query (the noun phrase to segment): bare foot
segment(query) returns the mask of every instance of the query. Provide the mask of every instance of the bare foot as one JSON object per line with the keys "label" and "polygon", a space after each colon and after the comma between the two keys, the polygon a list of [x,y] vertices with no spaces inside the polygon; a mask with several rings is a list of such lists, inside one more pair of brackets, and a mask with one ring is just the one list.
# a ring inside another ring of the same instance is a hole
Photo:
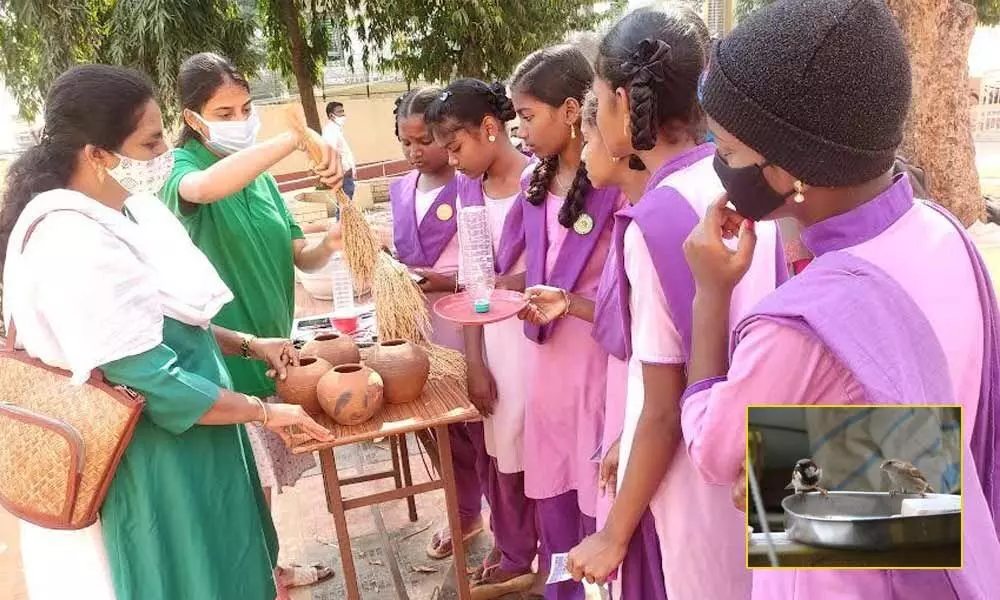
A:
{"label": "bare foot", "polygon": [[[431,539],[425,551],[429,557],[435,559],[443,559],[452,555],[453,551],[450,527],[446,526],[433,534]],[[480,517],[465,527],[463,541],[467,542],[472,538],[482,532],[484,524],[482,518]]]}

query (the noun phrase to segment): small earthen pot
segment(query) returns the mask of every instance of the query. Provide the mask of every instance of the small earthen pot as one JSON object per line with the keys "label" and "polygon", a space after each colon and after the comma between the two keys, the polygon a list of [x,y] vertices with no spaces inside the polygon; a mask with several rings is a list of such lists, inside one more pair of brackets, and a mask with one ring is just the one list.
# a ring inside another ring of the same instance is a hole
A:
{"label": "small earthen pot", "polygon": [[304,357],[318,357],[323,359],[333,366],[345,364],[354,364],[360,362],[360,355],[356,344],[350,336],[336,333],[320,335],[305,344],[300,355]]}
{"label": "small earthen pot", "polygon": [[420,397],[429,374],[430,366],[428,355],[422,348],[406,340],[386,340],[373,347],[365,363],[381,375],[385,385],[386,401],[393,404],[401,404],[411,402]]}
{"label": "small earthen pot", "polygon": [[287,378],[276,382],[277,395],[284,403],[300,405],[308,413],[315,415],[323,412],[317,397],[317,385],[320,380],[332,367],[326,360],[314,357],[301,358],[299,366],[287,366]]}
{"label": "small earthen pot", "polygon": [[319,402],[326,414],[339,424],[346,426],[358,425],[368,420],[380,411],[384,404],[383,381],[380,375],[369,367],[358,364],[344,364],[333,368],[319,382],[317,389]]}

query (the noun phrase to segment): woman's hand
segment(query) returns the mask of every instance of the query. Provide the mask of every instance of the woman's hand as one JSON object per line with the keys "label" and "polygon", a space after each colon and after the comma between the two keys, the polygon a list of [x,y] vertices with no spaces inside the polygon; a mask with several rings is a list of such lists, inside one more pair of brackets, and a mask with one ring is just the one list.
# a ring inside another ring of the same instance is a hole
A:
{"label": "woman's hand", "polygon": [[299,354],[290,340],[277,338],[268,338],[266,339],[254,339],[250,344],[250,350],[251,358],[268,363],[269,369],[267,373],[269,377],[284,381],[287,376],[287,365],[299,366]]}
{"label": "woman's hand", "polygon": [[321,183],[333,190],[341,187],[345,174],[343,169],[339,152],[323,139],[321,135],[306,127],[300,138],[300,147],[305,146],[309,149],[310,158],[314,163],[311,168],[313,172],[319,177]]}
{"label": "woman's hand", "polygon": [[745,465],[740,467],[740,472],[737,480],[733,485],[731,493],[732,501],[735,508],[740,511],[746,513],[747,511],[747,477]]}
{"label": "woman's hand", "polygon": [[[698,287],[703,290],[724,293],[731,293],[750,267],[756,242],[756,235],[753,222],[744,218],[726,206],[728,197],[722,196],[709,209],[702,221],[692,230],[684,244],[684,252]],[[738,233],[739,239],[736,251],[730,250],[722,240],[735,237]]]}
{"label": "woman's hand", "polygon": [[335,439],[334,435],[328,430],[317,423],[301,406],[281,403],[275,404],[266,404],[267,416],[266,428],[278,434],[289,447],[303,441],[314,440],[322,442],[329,442]]}
{"label": "woman's hand", "polygon": [[609,494],[613,497],[616,493],[617,487],[617,474],[619,462],[620,450],[620,440],[616,440],[611,446],[600,464],[599,485],[599,490],[601,494]]}
{"label": "woman's hand", "polygon": [[323,242],[327,249],[332,253],[342,249],[342,242],[343,238],[340,221],[333,221],[328,229],[324,238]]}
{"label": "woman's hand", "polygon": [[569,552],[567,563],[567,568],[576,581],[585,580],[590,583],[604,584],[612,572],[621,565],[627,550],[627,544],[614,539],[606,528],[596,533],[587,537]]}
{"label": "woman's hand", "polygon": [[497,397],[496,384],[494,377],[487,366],[481,362],[469,362],[467,368],[467,388],[470,401],[484,418],[492,416]]}
{"label": "woman's hand", "polygon": [[518,318],[539,326],[548,324],[567,313],[569,305],[569,296],[564,290],[551,286],[539,285],[527,288],[524,292],[523,297],[528,303],[518,314]]}
{"label": "woman's hand", "polygon": [[456,278],[455,274],[444,274],[428,269],[416,268],[411,270],[416,274],[424,278],[424,281],[418,285],[424,293],[443,292],[454,292],[455,288]]}

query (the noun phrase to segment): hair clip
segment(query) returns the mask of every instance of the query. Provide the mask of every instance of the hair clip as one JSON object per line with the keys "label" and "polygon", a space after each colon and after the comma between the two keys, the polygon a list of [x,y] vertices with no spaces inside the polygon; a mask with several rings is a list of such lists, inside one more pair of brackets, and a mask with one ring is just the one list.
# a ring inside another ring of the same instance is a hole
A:
{"label": "hair clip", "polygon": [[439,100],[443,102],[448,100],[452,94],[452,92],[450,91],[443,91],[439,97]]}

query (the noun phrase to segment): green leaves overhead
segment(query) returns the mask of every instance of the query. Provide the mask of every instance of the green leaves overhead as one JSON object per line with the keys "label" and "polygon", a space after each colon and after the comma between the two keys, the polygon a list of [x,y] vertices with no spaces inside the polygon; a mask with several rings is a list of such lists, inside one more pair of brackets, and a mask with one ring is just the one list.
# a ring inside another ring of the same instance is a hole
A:
{"label": "green leaves overhead", "polygon": [[231,0],[62,0],[55,2],[44,0],[11,0],[0,4],[0,77],[19,103],[23,117],[33,118],[40,109],[44,93],[59,74],[75,64],[96,62],[129,66],[146,72],[158,87],[162,103],[168,115],[176,114],[176,78],[181,62],[192,54],[204,51],[215,51],[225,55],[243,69],[253,72],[259,60],[250,43],[255,27],[252,17]]}

